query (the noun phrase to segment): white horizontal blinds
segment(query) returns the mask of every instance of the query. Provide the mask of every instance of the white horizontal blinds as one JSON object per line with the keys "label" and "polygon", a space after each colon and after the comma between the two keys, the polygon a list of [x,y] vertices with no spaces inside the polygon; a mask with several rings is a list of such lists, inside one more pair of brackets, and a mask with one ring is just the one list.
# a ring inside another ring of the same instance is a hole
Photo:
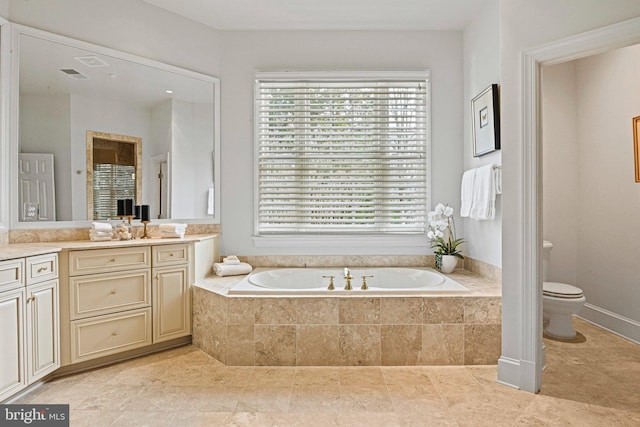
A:
{"label": "white horizontal blinds", "polygon": [[135,179],[131,179],[135,174],[135,166],[122,165],[103,163],[94,163],[93,178],[93,199],[94,219],[105,220],[117,218],[117,199],[135,199]]}
{"label": "white horizontal blinds", "polygon": [[424,233],[427,202],[427,165],[426,146],[427,124],[427,83],[424,79],[414,81],[317,81],[258,80],[256,90],[256,118],[258,147],[258,230],[260,234],[334,233]]}

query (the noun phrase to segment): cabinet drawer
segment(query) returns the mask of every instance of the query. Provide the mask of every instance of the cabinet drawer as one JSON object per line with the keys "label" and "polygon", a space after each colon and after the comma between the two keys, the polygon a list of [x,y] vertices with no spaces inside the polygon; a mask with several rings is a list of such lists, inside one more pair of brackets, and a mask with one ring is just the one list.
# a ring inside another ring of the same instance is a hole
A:
{"label": "cabinet drawer", "polygon": [[140,269],[128,272],[104,273],[100,274],[70,277],[71,320],[104,314],[107,314],[150,306],[151,296],[150,269]]}
{"label": "cabinet drawer", "polygon": [[58,276],[58,259],[57,254],[49,254],[38,256],[28,257],[26,261],[26,276],[27,285],[43,282],[49,280],[56,279]]}
{"label": "cabinet drawer", "polygon": [[126,270],[141,268],[150,267],[150,247],[132,247],[128,248],[102,249],[82,251],[71,251],[69,254],[69,271],[70,276]]}
{"label": "cabinet drawer", "polygon": [[88,360],[145,346],[152,344],[151,331],[151,308],[146,308],[113,315],[107,315],[87,319],[72,321],[72,331],[71,338],[72,350],[71,359],[72,363]]}
{"label": "cabinet drawer", "polygon": [[0,292],[20,287],[25,285],[24,278],[24,272],[25,268],[24,259],[17,259],[15,260],[0,261]]}
{"label": "cabinet drawer", "polygon": [[188,244],[176,244],[174,245],[161,245],[153,246],[152,250],[153,256],[153,267],[167,266],[171,265],[184,264],[188,262]]}

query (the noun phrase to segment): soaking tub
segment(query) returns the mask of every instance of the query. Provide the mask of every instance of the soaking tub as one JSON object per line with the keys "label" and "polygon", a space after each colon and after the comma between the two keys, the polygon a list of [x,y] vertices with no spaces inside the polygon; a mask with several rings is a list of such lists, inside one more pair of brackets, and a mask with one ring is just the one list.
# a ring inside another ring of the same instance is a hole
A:
{"label": "soaking tub", "polygon": [[[453,280],[430,268],[356,268],[350,269],[352,290],[345,290],[345,270],[332,268],[278,268],[280,269],[258,270],[250,274],[228,291],[228,295],[240,295],[265,296],[269,295],[286,296],[307,296],[316,295],[329,296],[333,295],[348,296],[418,295],[469,291],[465,287]],[[334,290],[328,290],[330,280],[328,276],[334,276]],[[361,290],[363,276],[366,276],[367,290]]]}

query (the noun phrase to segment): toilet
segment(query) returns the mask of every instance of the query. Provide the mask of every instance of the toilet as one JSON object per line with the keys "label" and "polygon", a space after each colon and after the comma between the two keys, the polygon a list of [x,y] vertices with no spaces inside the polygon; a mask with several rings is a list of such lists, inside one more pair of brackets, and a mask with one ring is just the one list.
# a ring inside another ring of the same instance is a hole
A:
{"label": "toilet", "polygon": [[586,302],[586,300],[581,289],[577,287],[568,284],[548,281],[547,273],[550,255],[553,245],[550,241],[543,241],[543,315],[544,321],[543,326],[544,334],[551,337],[562,339],[573,339],[577,336],[573,327],[572,316],[578,312]]}

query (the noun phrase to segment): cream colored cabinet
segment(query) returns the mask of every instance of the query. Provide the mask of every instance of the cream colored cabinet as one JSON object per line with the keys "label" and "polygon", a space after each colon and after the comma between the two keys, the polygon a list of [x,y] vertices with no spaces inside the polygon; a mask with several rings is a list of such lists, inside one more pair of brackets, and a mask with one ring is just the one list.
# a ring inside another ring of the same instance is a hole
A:
{"label": "cream colored cabinet", "polygon": [[19,391],[26,386],[26,378],[25,378],[23,341],[24,333],[24,318],[23,314],[24,300],[24,289],[20,288],[0,293],[0,342],[3,346],[0,350],[0,401]]}
{"label": "cream colored cabinet", "polygon": [[109,356],[113,358],[120,353],[191,335],[191,274],[192,245],[187,243],[112,248],[69,251],[65,295],[65,320],[68,325],[65,340],[68,349],[64,361],[73,364]]}
{"label": "cream colored cabinet", "polygon": [[191,335],[191,285],[189,262],[189,246],[185,244],[153,246],[153,334],[154,342],[160,342]]}
{"label": "cream colored cabinet", "polygon": [[70,251],[68,257],[69,278],[68,283],[70,331],[70,362],[75,363],[111,355],[152,344],[151,295],[151,248],[146,246],[127,248],[96,249],[81,251]]}
{"label": "cream colored cabinet", "polygon": [[60,366],[59,353],[59,316],[58,279],[32,285],[27,287],[26,300],[26,328],[27,382],[32,383],[50,373]]}
{"label": "cream colored cabinet", "polygon": [[59,328],[58,265],[57,253],[0,262],[0,342],[3,346],[0,350],[0,400],[7,398],[58,368],[60,363]]}

